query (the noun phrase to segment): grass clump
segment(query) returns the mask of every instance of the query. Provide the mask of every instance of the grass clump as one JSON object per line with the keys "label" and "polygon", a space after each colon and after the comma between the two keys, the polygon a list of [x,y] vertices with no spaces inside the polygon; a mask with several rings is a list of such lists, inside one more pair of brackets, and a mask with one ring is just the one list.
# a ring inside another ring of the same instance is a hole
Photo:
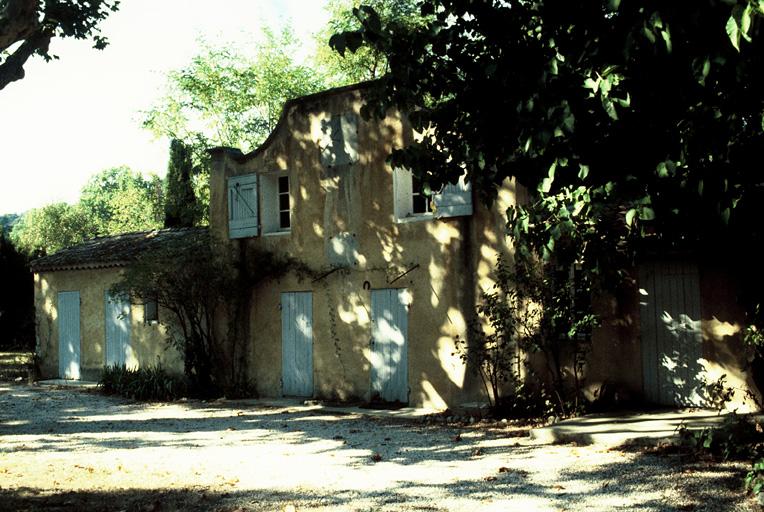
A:
{"label": "grass clump", "polygon": [[124,365],[112,365],[104,367],[98,386],[105,394],[117,395],[138,400],[151,401],[172,401],[187,395],[187,383],[182,377],[170,374],[159,364],[142,368],[129,368]]}

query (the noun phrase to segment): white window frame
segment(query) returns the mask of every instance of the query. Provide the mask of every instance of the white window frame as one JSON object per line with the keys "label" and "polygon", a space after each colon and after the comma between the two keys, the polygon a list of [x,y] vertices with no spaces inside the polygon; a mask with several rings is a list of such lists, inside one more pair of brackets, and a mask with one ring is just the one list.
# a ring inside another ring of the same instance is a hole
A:
{"label": "white window frame", "polygon": [[[260,174],[260,196],[262,220],[262,231],[264,236],[290,234],[293,222],[293,215],[292,186],[290,174],[286,171],[274,171]],[[287,178],[287,192],[289,199],[289,227],[283,227],[281,224],[281,214],[287,210],[282,210],[280,204],[280,199],[283,194],[279,189],[279,185],[281,178]]]}
{"label": "white window frame", "polygon": [[414,180],[413,175],[410,170],[403,168],[394,168],[393,173],[394,218],[397,223],[403,223],[438,218],[442,218],[472,215],[473,211],[472,191],[469,183],[462,177],[457,184],[446,184],[439,192],[433,193],[427,207],[427,212],[414,212],[414,197],[422,192],[415,191],[413,186]]}

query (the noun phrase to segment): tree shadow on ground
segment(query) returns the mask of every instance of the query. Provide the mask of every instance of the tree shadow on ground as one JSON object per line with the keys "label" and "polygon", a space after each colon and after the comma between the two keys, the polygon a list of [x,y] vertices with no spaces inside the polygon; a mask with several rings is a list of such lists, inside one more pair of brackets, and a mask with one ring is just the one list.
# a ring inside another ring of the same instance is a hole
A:
{"label": "tree shadow on ground", "polygon": [[[155,406],[68,390],[43,391],[17,387],[0,390],[0,454],[12,463],[14,455],[32,457],[78,451],[86,462],[88,454],[127,448],[178,448],[190,458],[203,456],[206,446],[241,451],[263,443],[284,452],[299,446],[309,456],[326,454],[326,458],[308,459],[312,465],[341,457],[348,472],[371,480],[360,489],[357,482],[334,481],[332,486],[262,490],[260,482],[230,485],[230,492],[221,492],[222,485],[184,487],[181,482],[169,489],[122,489],[101,491],[96,477],[88,484],[93,490],[66,491],[26,487],[0,490],[0,502],[4,510],[84,510],[160,512],[176,510],[218,510],[222,511],[279,510],[291,503],[298,508],[446,510],[456,506],[502,506],[515,504],[524,509],[567,509],[572,508],[648,510],[746,510],[741,484],[746,469],[744,464],[711,464],[707,462],[638,452],[624,453],[622,462],[599,461],[596,456],[570,466],[560,465],[557,455],[575,448],[568,446],[530,444],[509,438],[525,431],[451,425],[429,425],[422,422],[348,414],[336,415],[330,411],[301,407],[254,407],[244,402],[207,403],[198,401]],[[419,478],[421,463],[459,469],[446,477],[430,479]],[[25,420],[23,402],[46,409],[41,421]],[[394,474],[381,485],[373,481],[377,463],[387,464]],[[253,461],[253,468],[267,469],[271,460]],[[321,472],[331,469],[317,465],[312,471]]]}

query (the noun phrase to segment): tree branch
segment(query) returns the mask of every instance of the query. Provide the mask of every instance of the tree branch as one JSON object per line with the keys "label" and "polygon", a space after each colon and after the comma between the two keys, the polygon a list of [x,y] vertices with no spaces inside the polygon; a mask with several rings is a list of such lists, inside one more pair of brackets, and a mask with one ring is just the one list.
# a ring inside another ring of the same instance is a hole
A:
{"label": "tree branch", "polygon": [[39,21],[38,17],[39,7],[39,0],[0,0],[0,51],[3,51],[15,43],[26,39],[36,32],[39,27]]}
{"label": "tree branch", "polygon": [[23,67],[29,57],[33,54],[40,51],[46,52],[50,43],[51,35],[39,32],[24,41],[24,43],[11,54],[4,62],[0,63],[0,91],[11,82],[22,79],[25,74]]}

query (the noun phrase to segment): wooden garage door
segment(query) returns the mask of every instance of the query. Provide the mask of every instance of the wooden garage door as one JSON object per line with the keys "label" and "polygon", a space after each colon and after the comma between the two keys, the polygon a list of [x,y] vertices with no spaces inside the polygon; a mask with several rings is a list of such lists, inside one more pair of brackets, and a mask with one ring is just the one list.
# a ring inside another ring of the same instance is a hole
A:
{"label": "wooden garage door", "polygon": [[703,383],[700,378],[702,368],[699,361],[702,356],[702,343],[699,280],[697,265],[685,262],[654,262],[641,265],[639,270],[640,318],[644,389],[647,400],[663,405],[702,406]]}

